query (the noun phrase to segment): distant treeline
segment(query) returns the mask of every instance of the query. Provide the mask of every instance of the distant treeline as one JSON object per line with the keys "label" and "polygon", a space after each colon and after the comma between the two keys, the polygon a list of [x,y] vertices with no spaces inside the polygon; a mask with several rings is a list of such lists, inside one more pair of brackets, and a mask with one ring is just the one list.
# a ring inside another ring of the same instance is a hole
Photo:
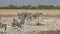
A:
{"label": "distant treeline", "polygon": [[48,5],[43,5],[33,6],[29,5],[25,6],[17,6],[13,5],[10,5],[6,6],[0,7],[0,9],[60,9],[60,6]]}

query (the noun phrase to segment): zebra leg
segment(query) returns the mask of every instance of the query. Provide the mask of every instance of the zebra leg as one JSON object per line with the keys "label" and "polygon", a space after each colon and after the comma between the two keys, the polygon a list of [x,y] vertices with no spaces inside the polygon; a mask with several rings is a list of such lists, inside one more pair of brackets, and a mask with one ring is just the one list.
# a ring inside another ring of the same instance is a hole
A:
{"label": "zebra leg", "polygon": [[7,30],[7,27],[5,27],[5,30]]}
{"label": "zebra leg", "polygon": [[2,27],[2,32],[0,33],[4,33],[4,29]]}

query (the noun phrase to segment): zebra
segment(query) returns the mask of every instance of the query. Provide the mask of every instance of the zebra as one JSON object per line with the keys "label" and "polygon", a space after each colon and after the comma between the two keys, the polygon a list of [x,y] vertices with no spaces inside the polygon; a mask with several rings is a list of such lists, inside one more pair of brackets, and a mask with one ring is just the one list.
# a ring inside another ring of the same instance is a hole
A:
{"label": "zebra", "polygon": [[[7,24],[2,24],[0,21],[0,28],[2,28],[2,33],[6,32],[4,31],[7,30]],[[3,30],[3,28],[4,28],[4,29]]]}
{"label": "zebra", "polygon": [[3,24],[1,21],[1,18],[0,20],[0,28],[2,28],[2,33],[6,32],[4,31],[7,30],[7,24]]}
{"label": "zebra", "polygon": [[19,22],[15,19],[14,18],[11,26],[13,28],[10,30],[14,30],[21,31],[18,29],[22,28],[22,24],[24,24],[24,21],[21,21],[21,23]]}
{"label": "zebra", "polygon": [[[14,18],[12,24],[11,22],[12,25],[10,26],[15,27],[22,28],[22,23],[19,22],[15,19]],[[23,22],[23,21],[22,20],[22,22]]]}

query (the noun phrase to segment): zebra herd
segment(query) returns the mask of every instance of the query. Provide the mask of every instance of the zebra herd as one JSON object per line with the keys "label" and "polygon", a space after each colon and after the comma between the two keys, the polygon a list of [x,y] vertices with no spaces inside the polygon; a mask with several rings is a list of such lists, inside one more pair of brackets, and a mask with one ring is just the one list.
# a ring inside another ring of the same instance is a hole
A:
{"label": "zebra herd", "polygon": [[[11,27],[16,27],[17,25],[18,28],[22,28],[22,25],[24,25],[26,19],[29,20],[29,19],[32,20],[32,18],[37,19],[38,16],[39,18],[39,16],[44,14],[40,13],[36,13],[34,14],[26,12],[22,12],[24,13],[18,13],[18,19],[20,19],[20,22],[19,22],[15,19],[12,20],[14,21],[10,24],[12,24]],[[4,24],[0,22],[0,28],[5,28],[3,29],[7,30],[7,24]]]}

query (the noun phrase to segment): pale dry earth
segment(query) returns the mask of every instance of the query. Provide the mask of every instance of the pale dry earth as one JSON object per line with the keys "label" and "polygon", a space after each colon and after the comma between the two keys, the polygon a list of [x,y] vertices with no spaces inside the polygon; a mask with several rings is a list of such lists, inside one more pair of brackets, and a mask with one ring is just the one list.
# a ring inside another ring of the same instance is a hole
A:
{"label": "pale dry earth", "polygon": [[[9,18],[5,17],[0,19],[3,19],[1,21],[4,23],[8,24],[8,29],[5,31],[8,33],[0,33],[1,34],[59,34],[60,33],[59,29],[60,31],[60,19],[54,18],[50,18],[50,17],[43,19],[44,17],[39,18],[36,20],[32,21],[28,23],[27,21],[25,24],[24,26],[23,24],[24,28],[17,29],[21,31],[13,30],[11,30],[11,26],[10,28],[9,24],[12,23],[12,19],[14,18],[17,19],[17,17],[11,17]],[[7,15],[16,15],[18,13],[25,12],[34,13],[38,12],[39,14],[39,12],[44,14],[45,16],[45,14],[56,15],[60,14],[60,10],[55,10],[57,9],[51,10],[53,9],[49,10],[23,10],[15,9],[11,10],[13,9],[7,9],[9,10],[5,9],[7,10],[1,9],[0,12],[0,14]],[[33,26],[35,23],[35,21],[41,21],[39,22],[46,25],[43,26]],[[0,29],[1,32],[3,30],[1,29]],[[31,26],[29,24],[33,24]],[[32,22],[33,22],[34,23],[32,23]]]}
{"label": "pale dry earth", "polygon": [[[29,22],[29,21],[28,22],[26,21],[25,24],[23,25],[23,28],[19,28],[15,30],[10,30],[14,28],[9,25],[12,23],[13,20],[12,20],[14,18],[18,20],[17,17],[11,17],[11,18],[7,18],[5,17],[5,18],[1,18],[2,20],[1,21],[3,23],[7,24],[8,26],[7,30],[5,30],[6,31],[6,33],[1,33],[1,34],[56,34],[60,32],[60,19],[56,19],[56,18],[47,18],[47,19],[40,20],[42,19],[42,17],[40,19],[34,20]],[[46,24],[42,26],[35,26],[36,23],[36,21],[40,21],[41,24]],[[0,33],[3,30],[0,28]],[[59,31],[59,32],[56,31]],[[56,33],[57,32],[57,33]]]}

